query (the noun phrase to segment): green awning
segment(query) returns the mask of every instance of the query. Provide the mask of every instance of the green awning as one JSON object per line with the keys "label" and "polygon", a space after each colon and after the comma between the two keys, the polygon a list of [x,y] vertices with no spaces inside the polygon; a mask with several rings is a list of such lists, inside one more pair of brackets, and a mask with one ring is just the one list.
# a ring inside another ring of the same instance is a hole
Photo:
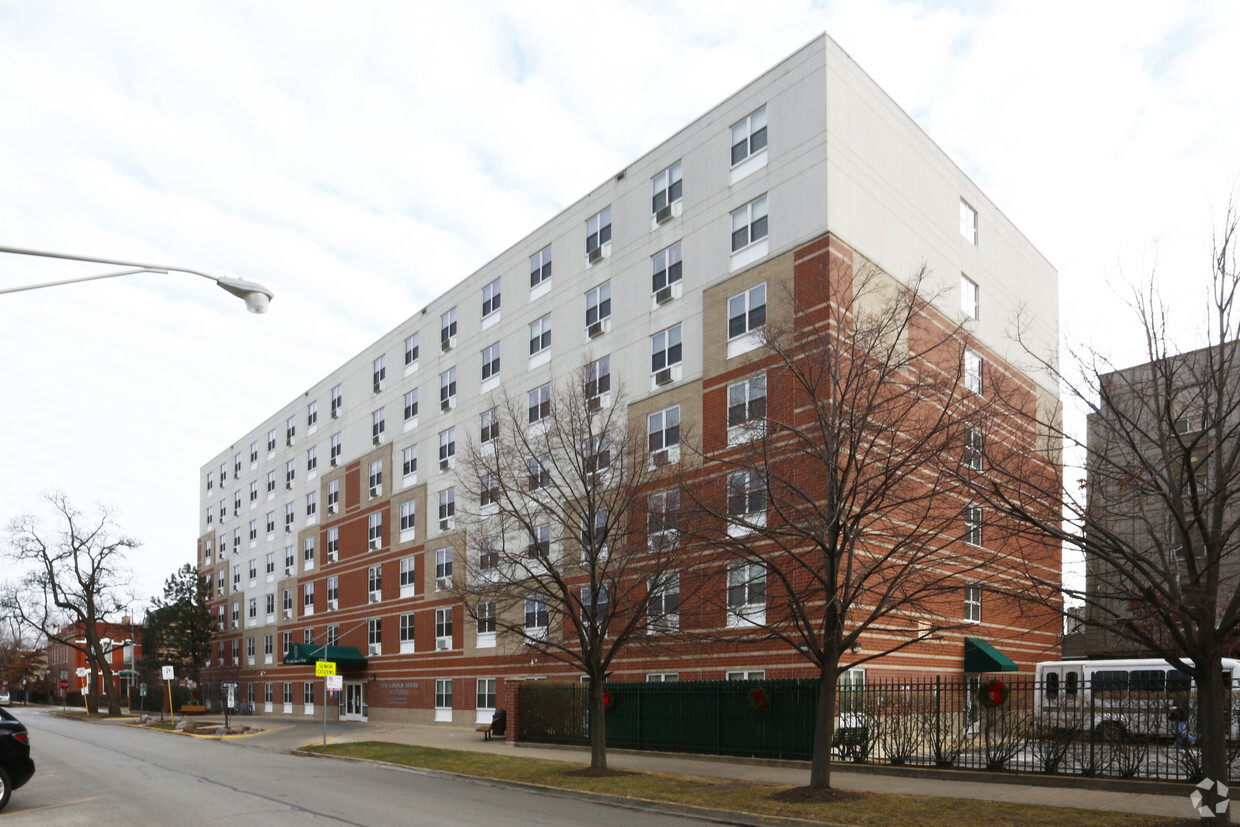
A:
{"label": "green awning", "polygon": [[985,640],[977,637],[964,637],[964,672],[969,673],[996,672],[1015,672],[1020,670],[1014,662]]}
{"label": "green awning", "polygon": [[327,646],[320,644],[306,644],[292,644],[283,659],[283,665],[312,665],[319,661],[328,661],[335,662],[338,667],[346,668],[351,667],[365,667],[367,663],[367,658],[361,654],[358,648],[354,646]]}

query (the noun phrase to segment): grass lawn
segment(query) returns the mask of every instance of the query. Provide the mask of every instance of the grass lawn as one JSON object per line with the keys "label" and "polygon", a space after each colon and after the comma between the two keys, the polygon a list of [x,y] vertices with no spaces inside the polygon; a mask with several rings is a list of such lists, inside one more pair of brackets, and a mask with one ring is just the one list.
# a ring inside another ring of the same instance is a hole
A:
{"label": "grass lawn", "polygon": [[609,777],[589,777],[572,774],[582,768],[577,764],[367,741],[303,748],[309,752],[371,760],[472,776],[533,784],[547,787],[756,814],[855,825],[914,825],[983,824],[992,827],[1035,825],[1137,825],[1169,823],[1173,820],[1125,814],[959,799],[855,793],[847,800],[829,803],[789,803],[770,799],[771,794],[788,788],[738,781],[643,773],[631,773]]}

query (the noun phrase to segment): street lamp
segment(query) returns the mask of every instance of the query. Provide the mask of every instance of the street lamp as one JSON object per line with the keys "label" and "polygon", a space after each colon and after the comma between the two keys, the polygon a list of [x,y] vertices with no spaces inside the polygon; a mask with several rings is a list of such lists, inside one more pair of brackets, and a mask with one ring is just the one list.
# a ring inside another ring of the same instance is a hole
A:
{"label": "street lamp", "polygon": [[269,302],[273,297],[272,292],[263,285],[243,279],[218,276],[182,267],[147,264],[139,262],[91,257],[0,246],[0,253],[51,258],[121,266],[128,269],[96,275],[68,279],[12,288],[0,288],[0,294],[5,294],[142,273],[167,274],[171,272],[180,272],[199,276],[213,281],[226,291],[243,299],[248,310],[253,313],[263,313],[267,311]]}

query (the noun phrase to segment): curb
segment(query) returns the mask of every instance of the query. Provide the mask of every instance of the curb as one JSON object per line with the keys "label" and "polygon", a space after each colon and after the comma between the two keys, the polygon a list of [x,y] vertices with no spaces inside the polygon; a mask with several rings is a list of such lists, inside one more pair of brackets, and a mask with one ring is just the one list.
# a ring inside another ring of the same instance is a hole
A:
{"label": "curb", "polygon": [[758,826],[763,825],[786,825],[790,827],[850,827],[844,824],[769,816],[725,810],[708,809],[673,803],[579,791],[542,785],[425,769],[376,760],[309,752],[299,748],[292,750],[291,754],[304,757],[378,765],[430,777],[458,779],[500,787],[589,802],[629,810],[665,815],[687,817],[720,824]]}

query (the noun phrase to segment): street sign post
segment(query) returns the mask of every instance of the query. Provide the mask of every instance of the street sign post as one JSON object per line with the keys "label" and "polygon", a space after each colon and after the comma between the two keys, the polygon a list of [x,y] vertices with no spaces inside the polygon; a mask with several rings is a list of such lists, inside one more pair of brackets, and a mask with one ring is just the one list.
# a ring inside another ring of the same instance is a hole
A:
{"label": "street sign post", "polygon": [[342,681],[341,677],[337,675],[337,667],[335,662],[321,660],[316,662],[316,677],[324,677],[323,704],[323,746],[326,746],[327,732],[327,699],[329,688],[329,681]]}
{"label": "street sign post", "polygon": [[175,673],[174,666],[170,665],[162,665],[162,678],[166,681],[170,719],[175,726],[175,716],[173,710],[173,704],[171,690],[171,682],[175,677]]}

